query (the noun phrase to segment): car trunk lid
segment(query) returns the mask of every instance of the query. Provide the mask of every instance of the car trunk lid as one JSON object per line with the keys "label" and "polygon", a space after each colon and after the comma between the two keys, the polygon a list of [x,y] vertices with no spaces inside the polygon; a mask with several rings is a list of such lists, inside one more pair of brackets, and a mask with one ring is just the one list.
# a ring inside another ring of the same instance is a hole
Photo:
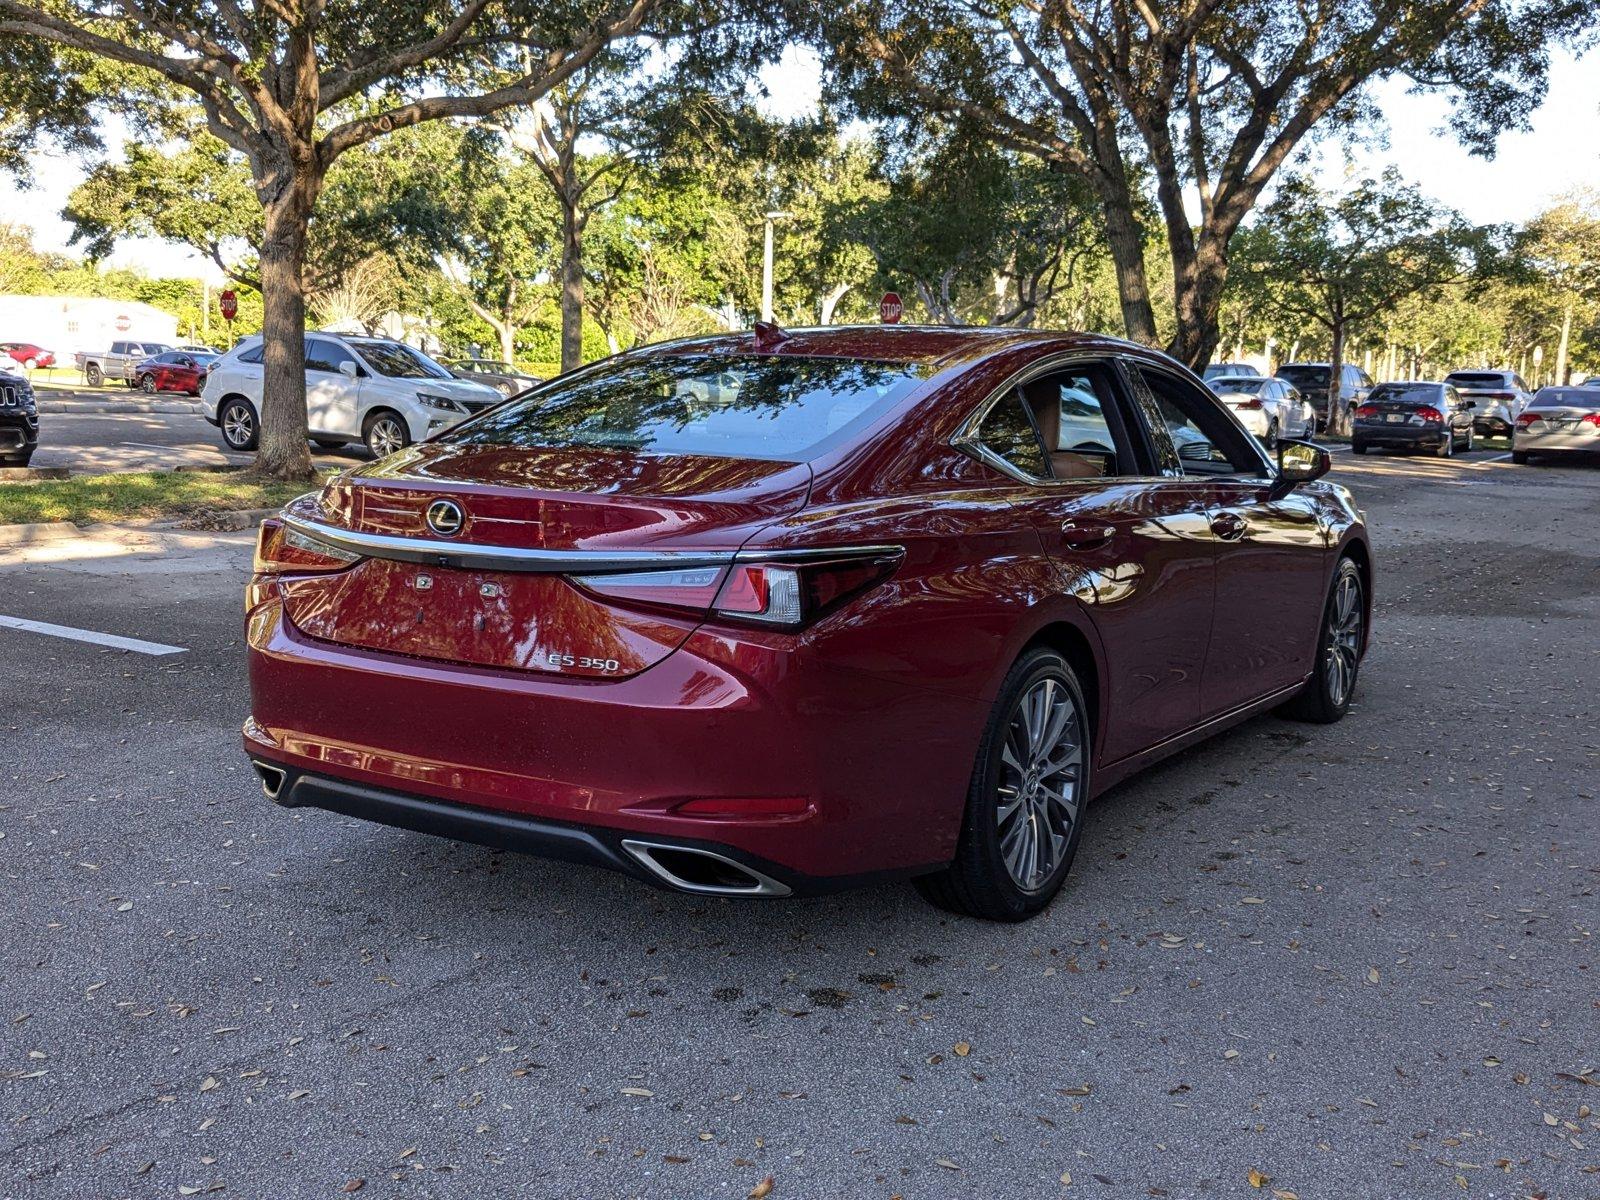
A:
{"label": "car trunk lid", "polygon": [[302,501],[284,511],[287,523],[361,556],[343,572],[287,579],[283,586],[287,616],[309,637],[356,648],[474,666],[598,677],[622,677],[646,669],[676,649],[699,622],[692,615],[659,613],[611,602],[573,580],[575,576],[631,570],[720,569],[757,528],[802,508],[810,489],[810,469],[799,463],[689,455],[647,455],[588,448],[541,449],[425,444],[330,482],[316,502]]}

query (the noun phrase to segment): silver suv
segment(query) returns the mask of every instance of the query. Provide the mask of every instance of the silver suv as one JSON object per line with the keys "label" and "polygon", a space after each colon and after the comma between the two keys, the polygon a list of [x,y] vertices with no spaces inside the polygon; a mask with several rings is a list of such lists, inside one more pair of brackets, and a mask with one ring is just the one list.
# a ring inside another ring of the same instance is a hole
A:
{"label": "silver suv", "polygon": [[1454,386],[1473,413],[1473,431],[1489,436],[1511,436],[1517,418],[1528,405],[1532,397],[1525,383],[1516,372],[1508,370],[1459,370],[1446,375],[1445,382]]}

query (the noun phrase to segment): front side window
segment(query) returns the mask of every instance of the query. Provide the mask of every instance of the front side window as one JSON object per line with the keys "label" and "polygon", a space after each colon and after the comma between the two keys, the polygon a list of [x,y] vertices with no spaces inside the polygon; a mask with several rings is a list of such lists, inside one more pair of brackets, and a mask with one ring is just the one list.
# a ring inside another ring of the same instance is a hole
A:
{"label": "front side window", "polygon": [[1251,439],[1235,424],[1212,394],[1194,389],[1174,376],[1143,366],[1131,368],[1153,398],[1155,411],[1166,426],[1184,475],[1261,475],[1264,469],[1259,454],[1253,450]]}
{"label": "front side window", "polygon": [[1119,434],[1123,426],[1114,404],[1108,402],[1103,373],[1090,366],[1055,372],[1027,382],[1021,389],[1047,451],[1052,476],[1061,480],[1135,473],[1128,441]]}
{"label": "front side window", "polygon": [[613,360],[560,379],[446,433],[440,440],[459,444],[531,447],[597,447],[658,454],[683,454],[803,461],[847,430],[858,428],[918,387],[928,372],[918,365],[839,358],[718,353],[661,355]]}
{"label": "front side window", "polygon": [[449,371],[422,353],[402,343],[386,341],[363,341],[353,343],[369,366],[380,375],[392,378],[415,379],[448,379],[453,377]]}

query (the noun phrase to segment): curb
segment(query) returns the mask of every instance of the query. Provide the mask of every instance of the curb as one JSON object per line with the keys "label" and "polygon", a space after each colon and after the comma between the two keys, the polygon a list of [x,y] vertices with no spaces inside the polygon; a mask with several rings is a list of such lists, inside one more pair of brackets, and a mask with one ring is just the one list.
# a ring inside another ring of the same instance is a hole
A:
{"label": "curb", "polygon": [[199,402],[187,401],[158,401],[141,403],[132,401],[93,402],[37,401],[37,409],[41,414],[82,415],[139,414],[203,415],[205,410]]}
{"label": "curb", "polygon": [[38,522],[0,525],[0,546],[8,546],[25,543],[58,540],[74,537],[79,534],[79,527],[71,522]]}

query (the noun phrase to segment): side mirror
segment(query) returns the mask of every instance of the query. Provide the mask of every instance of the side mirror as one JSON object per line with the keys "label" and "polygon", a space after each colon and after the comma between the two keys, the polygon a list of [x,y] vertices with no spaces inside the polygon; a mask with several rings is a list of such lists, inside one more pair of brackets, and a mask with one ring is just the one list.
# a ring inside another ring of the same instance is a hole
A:
{"label": "side mirror", "polygon": [[1332,466],[1331,456],[1326,449],[1308,441],[1287,439],[1279,441],[1277,448],[1277,475],[1269,489],[1269,499],[1276,500],[1288,495],[1298,485],[1319,479],[1328,473]]}
{"label": "side mirror", "polygon": [[358,368],[356,363],[348,359],[344,359],[338,365],[338,369],[341,374],[350,379],[356,379],[358,375]]}

